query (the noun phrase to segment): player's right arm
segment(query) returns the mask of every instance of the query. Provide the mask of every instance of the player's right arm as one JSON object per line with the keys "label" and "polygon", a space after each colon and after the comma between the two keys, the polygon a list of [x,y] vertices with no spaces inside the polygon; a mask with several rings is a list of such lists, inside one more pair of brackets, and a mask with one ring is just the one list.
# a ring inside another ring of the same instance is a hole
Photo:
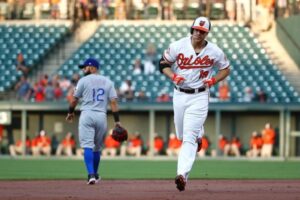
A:
{"label": "player's right arm", "polygon": [[174,84],[178,85],[182,84],[185,80],[182,76],[175,74],[171,68],[172,64],[176,61],[176,57],[177,57],[174,45],[174,43],[170,45],[170,47],[166,50],[165,50],[162,57],[159,62],[159,66],[160,72],[164,74],[173,81]]}
{"label": "player's right arm", "polygon": [[74,91],[74,95],[73,95],[71,100],[69,104],[69,110],[67,115],[66,120],[67,121],[70,123],[72,123],[74,118],[75,114],[74,112],[76,107],[78,103],[80,98],[82,97],[83,89],[83,84],[82,79],[80,79]]}
{"label": "player's right arm", "polygon": [[70,123],[73,122],[73,119],[75,115],[74,112],[79,100],[78,98],[73,96],[71,101],[69,105],[69,110],[67,115],[66,120],[67,121]]}

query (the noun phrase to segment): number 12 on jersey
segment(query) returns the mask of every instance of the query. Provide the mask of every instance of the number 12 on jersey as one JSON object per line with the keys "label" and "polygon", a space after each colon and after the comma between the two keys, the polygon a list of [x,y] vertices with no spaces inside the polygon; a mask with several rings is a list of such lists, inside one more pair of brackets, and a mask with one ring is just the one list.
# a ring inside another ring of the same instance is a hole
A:
{"label": "number 12 on jersey", "polygon": [[94,103],[96,101],[103,101],[103,99],[101,99],[101,96],[103,96],[105,92],[104,89],[100,88],[95,88],[91,91],[93,91],[93,99]]}

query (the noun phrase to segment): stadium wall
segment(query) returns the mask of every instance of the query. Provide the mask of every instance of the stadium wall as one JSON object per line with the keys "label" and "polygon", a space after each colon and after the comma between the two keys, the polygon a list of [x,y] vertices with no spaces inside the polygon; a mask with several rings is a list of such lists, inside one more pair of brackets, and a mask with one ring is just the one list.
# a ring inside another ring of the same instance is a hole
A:
{"label": "stadium wall", "polygon": [[300,65],[300,39],[299,35],[300,31],[300,15],[294,15],[296,16],[291,16],[287,18],[278,18],[277,20],[276,33],[281,43],[288,52],[292,58],[297,64],[299,67]]}
{"label": "stadium wall", "polygon": [[[254,130],[261,131],[264,127],[265,123],[270,122],[277,131],[277,138],[276,151],[277,155],[285,155],[283,152],[285,148],[287,140],[284,138],[290,138],[288,134],[292,131],[296,130],[296,121],[300,114],[300,108],[297,104],[293,107],[289,104],[288,113],[286,108],[281,105],[271,105],[267,106],[258,104],[248,105],[226,104],[227,105],[211,104],[208,116],[205,126],[205,132],[212,144],[211,148],[215,149],[218,139],[219,134],[223,134],[230,139],[233,136],[238,136],[246,149],[248,147],[251,134]],[[77,139],[77,128],[79,113],[77,113],[76,118],[73,124],[66,123],[65,120],[68,104],[64,103],[59,104],[53,103],[38,104],[21,103],[4,104],[0,105],[0,110],[9,108],[12,112],[13,124],[5,126],[6,131],[3,135],[8,135],[8,139],[12,142],[17,139],[21,138],[23,131],[21,125],[22,112],[26,112],[26,122],[27,126],[24,132],[32,138],[39,130],[44,129],[48,132],[50,136],[56,135],[58,140],[61,140],[64,135],[69,131],[75,134]],[[151,121],[150,112],[155,110],[154,125],[154,132],[162,136],[167,141],[169,132],[175,132],[173,121],[172,104],[142,105],[132,104],[120,105],[122,111],[121,114],[122,123],[131,133],[140,132],[146,144],[151,136]],[[291,137],[289,146],[288,155],[295,155],[297,146],[296,137]],[[113,120],[110,114],[108,116],[108,127],[113,128]],[[219,116],[220,124],[218,124],[218,112]]]}

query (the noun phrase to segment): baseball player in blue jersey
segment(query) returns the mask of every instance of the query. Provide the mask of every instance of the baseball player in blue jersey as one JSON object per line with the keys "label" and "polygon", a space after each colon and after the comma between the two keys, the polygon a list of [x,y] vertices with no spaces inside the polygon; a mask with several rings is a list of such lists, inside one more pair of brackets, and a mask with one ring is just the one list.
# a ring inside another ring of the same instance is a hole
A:
{"label": "baseball player in blue jersey", "polygon": [[89,57],[84,63],[85,64],[79,66],[84,72],[85,76],[79,80],[74,92],[73,98],[69,106],[69,111],[66,118],[67,122],[72,122],[74,117],[74,110],[80,99],[82,100],[80,108],[81,112],[79,120],[79,139],[80,145],[84,150],[84,160],[88,174],[88,180],[87,184],[91,185],[97,183],[100,179],[98,172],[98,168],[100,161],[100,152],[107,129],[107,104],[110,104],[116,125],[120,125],[119,114],[118,110],[117,94],[112,81],[98,73],[99,68],[99,64],[97,60]]}

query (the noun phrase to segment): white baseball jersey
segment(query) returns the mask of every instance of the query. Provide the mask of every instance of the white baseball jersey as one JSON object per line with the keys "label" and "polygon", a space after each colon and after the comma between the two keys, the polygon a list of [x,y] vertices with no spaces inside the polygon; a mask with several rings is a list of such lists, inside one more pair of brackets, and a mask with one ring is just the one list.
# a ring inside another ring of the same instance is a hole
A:
{"label": "white baseball jersey", "polygon": [[198,88],[203,86],[203,80],[208,79],[212,76],[213,68],[215,66],[222,70],[229,67],[229,62],[223,52],[217,45],[207,41],[206,47],[197,55],[192,45],[191,41],[191,37],[185,37],[181,39],[170,44],[169,48],[164,52],[163,56],[165,60],[173,64],[172,67],[173,72],[185,78],[186,79],[180,87],[185,88]]}

